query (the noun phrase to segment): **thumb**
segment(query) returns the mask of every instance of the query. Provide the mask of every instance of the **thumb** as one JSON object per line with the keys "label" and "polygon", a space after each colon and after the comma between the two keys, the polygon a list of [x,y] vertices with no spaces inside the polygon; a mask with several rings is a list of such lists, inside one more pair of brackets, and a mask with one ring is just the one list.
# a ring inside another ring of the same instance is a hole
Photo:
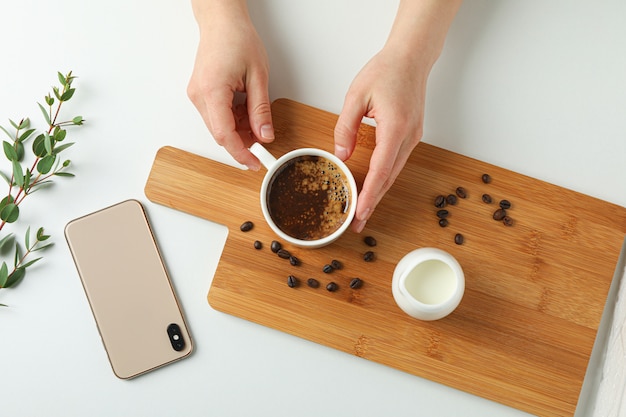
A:
{"label": "thumb", "polygon": [[275,139],[275,135],[272,121],[271,110],[271,104],[269,98],[267,80],[262,81],[257,80],[247,88],[247,106],[250,125],[256,137],[263,142],[271,142]]}
{"label": "thumb", "polygon": [[357,134],[359,128],[363,117],[367,109],[358,100],[354,100],[347,97],[342,110],[339,116],[334,130],[335,150],[334,152],[337,157],[345,161],[351,156],[356,146]]}

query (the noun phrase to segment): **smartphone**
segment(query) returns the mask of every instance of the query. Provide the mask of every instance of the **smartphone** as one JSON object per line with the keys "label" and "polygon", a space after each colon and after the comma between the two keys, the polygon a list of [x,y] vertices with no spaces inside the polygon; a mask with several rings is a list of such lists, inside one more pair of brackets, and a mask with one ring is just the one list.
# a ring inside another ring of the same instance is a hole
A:
{"label": "smartphone", "polygon": [[143,206],[136,200],[127,200],[71,221],[65,226],[65,235],[111,366],[115,375],[122,379],[129,379],[186,357],[192,352],[193,347],[190,335]]}

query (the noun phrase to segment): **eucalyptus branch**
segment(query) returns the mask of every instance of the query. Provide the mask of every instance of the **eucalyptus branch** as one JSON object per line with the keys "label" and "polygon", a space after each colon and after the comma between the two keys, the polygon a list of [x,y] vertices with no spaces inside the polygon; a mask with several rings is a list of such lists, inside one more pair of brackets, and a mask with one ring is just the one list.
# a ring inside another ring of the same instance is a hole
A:
{"label": "eucalyptus branch", "polygon": [[[48,93],[44,98],[45,104],[37,103],[47,125],[43,132],[36,135],[30,148],[32,152],[32,163],[25,163],[26,149],[25,144],[37,130],[30,127],[30,119],[24,118],[17,123],[9,119],[13,132],[0,125],[0,130],[4,131],[9,139],[2,142],[4,154],[11,165],[9,175],[0,170],[0,176],[8,183],[8,191],[0,202],[0,232],[8,224],[17,222],[20,212],[20,206],[27,196],[44,187],[53,183],[53,177],[74,177],[73,173],[66,171],[71,164],[69,158],[61,162],[59,154],[74,144],[73,142],[64,142],[67,134],[67,127],[82,125],[85,121],[81,115],[68,120],[58,121],[64,103],[73,97],[75,90],[72,84],[76,77],[70,71],[67,75],[57,72],[60,85],[52,87],[52,94]],[[13,268],[10,272],[6,262],[0,264],[0,289],[14,286],[25,276],[26,268],[42,258],[27,261],[28,256],[51,245],[42,243],[50,237],[44,234],[43,228],[38,228],[33,245],[30,245],[30,226],[25,237],[25,250],[23,256],[19,243],[15,245]],[[9,235],[0,240],[0,249],[13,236]]]}

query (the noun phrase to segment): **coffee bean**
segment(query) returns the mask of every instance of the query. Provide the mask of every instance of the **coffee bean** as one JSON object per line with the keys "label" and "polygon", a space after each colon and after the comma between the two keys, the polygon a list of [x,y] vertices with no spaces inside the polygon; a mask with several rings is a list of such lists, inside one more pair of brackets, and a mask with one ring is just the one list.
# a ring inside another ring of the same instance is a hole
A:
{"label": "coffee bean", "polygon": [[338,289],[338,285],[334,282],[331,282],[326,285],[326,289],[330,292],[333,292],[337,290]]}
{"label": "coffee bean", "polygon": [[243,232],[247,232],[251,230],[254,226],[253,222],[249,221],[245,221],[247,222],[242,223],[240,227],[240,230]]}
{"label": "coffee bean", "polygon": [[327,264],[323,267],[322,271],[327,274],[333,272],[334,270],[333,266],[331,264]]}
{"label": "coffee bean", "polygon": [[363,285],[363,281],[359,278],[353,278],[350,282],[349,286],[353,289],[357,289],[361,287]]}
{"label": "coffee bean", "polygon": [[289,275],[287,281],[287,285],[292,288],[294,288],[298,286],[299,284],[299,280],[294,276],[293,275]]}
{"label": "coffee bean", "polygon": [[300,261],[298,258],[292,255],[289,257],[289,261],[292,266],[299,266],[301,262]]}
{"label": "coffee bean", "polygon": [[439,222],[440,227],[444,227],[448,226],[449,223],[447,219],[440,219]]}
{"label": "coffee bean", "polygon": [[436,214],[438,218],[443,219],[447,218],[449,214],[448,210],[442,209],[440,210],[438,210]]}
{"label": "coffee bean", "polygon": [[463,234],[457,233],[454,238],[454,240],[455,244],[459,245],[463,244],[464,240]]}
{"label": "coffee bean", "polygon": [[372,251],[368,251],[364,253],[363,260],[366,262],[371,262],[374,260],[375,256],[374,252]]}
{"label": "coffee bean", "polygon": [[513,224],[513,219],[511,217],[507,216],[505,216],[502,220],[504,225],[507,226],[512,226]]}
{"label": "coffee bean", "polygon": [[483,183],[488,184],[491,182],[491,178],[489,174],[483,174],[481,178],[483,182]]}
{"label": "coffee bean", "polygon": [[487,204],[491,204],[492,203],[492,199],[490,195],[488,194],[483,194],[482,197],[482,201]]}
{"label": "coffee bean", "polygon": [[275,240],[271,242],[271,251],[275,253],[277,253],[282,247],[281,243]]}
{"label": "coffee bean", "polygon": [[446,198],[442,195],[438,195],[435,199],[434,203],[435,207],[440,208],[441,208],[445,207],[446,203]]}
{"label": "coffee bean", "polygon": [[312,288],[318,288],[320,284],[319,285],[319,281],[314,278],[309,278],[307,281],[307,285]]}
{"label": "coffee bean", "polygon": [[366,236],[364,239],[365,244],[371,247],[375,247],[377,244],[377,242],[375,238],[371,236]]}
{"label": "coffee bean", "polygon": [[507,215],[506,210],[505,210],[501,208],[497,210],[496,210],[493,215],[493,219],[497,221],[503,220],[506,215]]}
{"label": "coffee bean", "polygon": [[501,200],[499,204],[502,209],[508,209],[512,206],[511,205],[510,201],[506,200]]}
{"label": "coffee bean", "polygon": [[450,205],[456,205],[457,203],[457,199],[456,195],[451,194],[446,197],[446,202]]}
{"label": "coffee bean", "polygon": [[277,255],[281,258],[285,259],[289,259],[291,255],[288,251],[284,249],[281,249],[277,251]]}
{"label": "coffee bean", "polygon": [[254,248],[258,250],[262,249],[263,246],[261,241],[257,240],[254,243]]}
{"label": "coffee bean", "polygon": [[455,191],[456,195],[460,198],[464,199],[467,197],[467,193],[465,189],[462,187],[457,187]]}
{"label": "coffee bean", "polygon": [[340,261],[336,260],[332,260],[330,265],[335,269],[337,270],[342,269],[343,266]]}

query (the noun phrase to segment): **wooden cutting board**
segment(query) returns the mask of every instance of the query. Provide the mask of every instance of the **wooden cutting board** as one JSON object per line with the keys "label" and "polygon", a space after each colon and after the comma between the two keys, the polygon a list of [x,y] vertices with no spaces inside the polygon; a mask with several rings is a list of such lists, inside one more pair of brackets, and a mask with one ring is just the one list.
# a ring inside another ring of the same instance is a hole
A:
{"label": "wooden cutting board", "polygon": [[[264,172],[243,171],[169,146],[158,151],[144,191],[151,201],[226,225],[230,231],[207,298],[212,308],[472,393],[541,416],[573,416],[626,230],[626,209],[421,142],[411,156],[403,172],[382,201],[361,236],[350,232],[326,248],[309,250],[286,246],[303,264],[294,267],[270,251],[270,243],[275,237],[263,220],[257,195]],[[466,293],[457,311],[438,322],[421,322],[406,315],[395,305],[390,288],[394,266],[407,252],[423,246],[438,247],[456,256],[466,274]],[[277,140],[267,148],[276,156],[298,147],[315,146],[332,151],[335,115],[282,98],[272,104]],[[375,139],[375,128],[362,125],[356,151],[348,163],[361,186]],[[448,195],[461,185],[469,196],[450,207],[449,227],[439,227],[433,202],[438,194]],[[497,204],[482,203],[481,195],[488,192],[496,202],[509,199],[514,226],[507,227],[491,218]],[[330,274],[323,274],[322,267],[337,258],[345,267]],[[358,276],[365,282],[361,289],[349,289],[349,280]],[[379,243],[374,249],[364,245],[363,236],[373,235]],[[289,274],[298,277],[302,284],[295,289],[286,285]],[[239,226],[248,219],[256,224],[250,232],[240,232]],[[371,249],[376,253],[374,262],[363,262],[363,253]],[[304,282],[311,276],[320,281],[320,288],[309,288]],[[328,292],[324,287],[331,280],[340,286],[337,292]],[[454,244],[455,233],[463,233],[465,244]],[[489,185],[481,182],[481,174],[488,173],[493,179]],[[255,239],[265,244],[261,250],[253,249]]]}

